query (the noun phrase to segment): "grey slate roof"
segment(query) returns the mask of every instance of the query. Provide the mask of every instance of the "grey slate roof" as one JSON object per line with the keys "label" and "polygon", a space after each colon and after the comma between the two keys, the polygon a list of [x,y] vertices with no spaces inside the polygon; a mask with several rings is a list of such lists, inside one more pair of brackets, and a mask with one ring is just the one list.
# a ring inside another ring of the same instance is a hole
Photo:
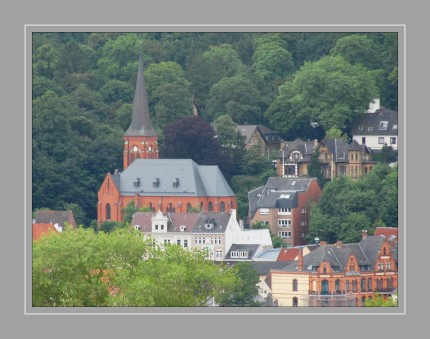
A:
{"label": "grey slate roof", "polygon": [[193,228],[192,233],[225,233],[226,227],[230,219],[231,214],[224,212],[200,212],[197,220]]}
{"label": "grey slate roof", "polygon": [[268,261],[253,261],[252,260],[251,265],[255,271],[256,271],[261,275],[267,275],[270,271],[272,269],[280,269],[288,265],[289,264],[288,262]]}
{"label": "grey slate roof", "polygon": [[[362,240],[358,243],[350,244],[344,244],[340,246],[334,245],[329,245],[321,246],[303,257],[303,271],[311,271],[313,266],[319,266],[324,261],[329,262],[332,267],[337,267],[340,272],[344,272],[347,266],[350,255],[354,255],[359,265],[371,265],[374,269],[378,257],[378,253],[384,241],[383,237],[369,236],[367,238]],[[284,271],[297,271],[297,260],[281,269]]]}
{"label": "grey slate roof", "polygon": [[248,193],[249,206],[251,215],[253,216],[258,208],[293,208],[298,206],[298,192],[303,191],[301,192],[307,191],[312,180],[317,180],[314,178],[299,178],[277,177],[270,177],[265,186],[256,189]]}
{"label": "grey slate roof", "polygon": [[[224,212],[200,212],[196,213],[163,213],[163,216],[168,216],[168,225],[167,232],[180,232],[180,226],[186,226],[184,232],[201,233],[225,233],[226,227],[231,216],[231,214]],[[139,225],[141,232],[151,232],[152,228],[152,217],[156,215],[156,213],[150,212],[138,212],[134,214],[131,224],[132,226]],[[204,226],[208,222],[214,224],[213,228],[209,229]]]}
{"label": "grey slate roof", "polygon": [[132,120],[130,125],[125,134],[125,136],[156,136],[157,134],[153,127],[151,123],[149,111],[148,102],[145,84],[142,55],[140,53],[137,78],[134,99],[133,103]]}
{"label": "grey slate roof", "polygon": [[44,223],[59,224],[57,225],[64,228],[65,221],[71,225],[76,228],[77,226],[74,217],[73,212],[69,210],[65,211],[53,210],[39,210],[35,212],[35,216],[34,218],[36,223]]}
{"label": "grey slate roof", "polygon": [[[244,140],[245,146],[249,141],[256,129],[257,129],[263,138],[265,143],[268,144],[275,143],[275,144],[280,142],[280,135],[279,133],[268,128],[262,125],[239,125],[238,124],[237,129],[241,134],[244,138]],[[265,136],[269,136],[268,140],[266,140]],[[274,140],[272,140],[271,136],[275,136]]]}
{"label": "grey slate roof", "polygon": [[[142,196],[211,196],[215,197],[234,196],[234,193],[228,184],[218,166],[200,166],[190,159],[136,159],[123,172],[118,174],[119,178],[119,185],[116,185],[120,191],[121,195],[133,195],[138,194]],[[159,181],[158,187],[153,185],[157,177]],[[138,181],[137,178],[141,181],[137,187],[134,183]],[[177,187],[172,183],[179,179]]]}
{"label": "grey slate roof", "polygon": [[[255,254],[260,246],[261,245],[255,244],[232,244],[225,257],[225,260],[241,260],[248,261],[252,259],[252,258]],[[244,251],[248,252],[248,257],[246,258],[240,258],[232,257],[230,253],[234,251]]]}
{"label": "grey slate roof", "polygon": [[315,146],[314,141],[303,141],[302,139],[298,138],[293,141],[285,141],[284,146],[280,151],[278,154],[278,158],[285,158],[285,162],[289,162],[288,156],[294,151],[298,151],[302,154],[303,158],[300,162],[310,162],[310,158],[312,154],[313,154],[315,150]]}
{"label": "grey slate roof", "polygon": [[[377,135],[398,135],[398,129],[397,127],[398,123],[398,112],[382,107],[373,113],[362,113],[354,124],[351,131],[352,135],[370,135],[368,136]],[[386,124],[384,123],[381,124],[381,122],[386,122]]]}

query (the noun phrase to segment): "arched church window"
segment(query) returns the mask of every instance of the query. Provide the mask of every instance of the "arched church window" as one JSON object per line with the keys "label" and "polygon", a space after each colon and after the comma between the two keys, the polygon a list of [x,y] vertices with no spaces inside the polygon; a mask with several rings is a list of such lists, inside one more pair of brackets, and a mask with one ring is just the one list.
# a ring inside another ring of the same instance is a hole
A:
{"label": "arched church window", "polygon": [[109,203],[107,204],[106,205],[106,219],[109,220],[111,219],[111,207]]}

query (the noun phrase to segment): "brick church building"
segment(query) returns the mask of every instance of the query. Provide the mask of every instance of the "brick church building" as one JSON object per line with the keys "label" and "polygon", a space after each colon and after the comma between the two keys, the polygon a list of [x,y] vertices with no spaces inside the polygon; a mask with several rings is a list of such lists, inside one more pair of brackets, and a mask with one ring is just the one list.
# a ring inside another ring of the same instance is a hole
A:
{"label": "brick church building", "polygon": [[194,207],[204,211],[227,212],[237,208],[236,198],[228,183],[217,166],[207,166],[199,165],[190,159],[159,159],[158,152],[157,134],[151,123],[145,84],[142,56],[140,56],[136,84],[131,123],[124,135],[123,166],[123,172],[116,171],[112,174],[108,172],[98,192],[97,217],[99,223],[106,221],[122,221],[121,209],[127,206],[130,202],[134,202],[137,208],[148,207],[153,211],[174,212],[188,212]]}

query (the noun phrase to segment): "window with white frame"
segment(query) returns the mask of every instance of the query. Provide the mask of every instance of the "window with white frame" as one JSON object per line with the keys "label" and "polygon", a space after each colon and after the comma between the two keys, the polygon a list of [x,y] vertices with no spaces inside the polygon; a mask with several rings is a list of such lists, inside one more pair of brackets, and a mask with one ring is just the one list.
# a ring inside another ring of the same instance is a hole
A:
{"label": "window with white frame", "polygon": [[284,239],[291,239],[292,233],[291,231],[279,231],[278,233],[278,237],[279,236]]}
{"label": "window with white frame", "polygon": [[216,256],[216,258],[217,260],[221,260],[222,258],[222,250],[216,250],[215,254]]}
{"label": "window with white frame", "polygon": [[390,144],[396,144],[396,137],[390,137]]}
{"label": "window with white frame", "polygon": [[384,137],[378,137],[378,144],[384,144],[385,142],[385,141]]}
{"label": "window with white frame", "polygon": [[380,121],[380,123],[378,129],[381,130],[387,130],[388,125],[388,121]]}
{"label": "window with white frame", "polygon": [[181,240],[179,239],[177,239],[177,245],[181,245]]}
{"label": "window with white frame", "polygon": [[184,239],[183,246],[185,248],[189,247],[188,246],[188,240],[186,239]]}
{"label": "window with white frame", "polygon": [[307,225],[307,221],[306,220],[302,220],[300,224],[302,226],[306,226]]}
{"label": "window with white frame", "polygon": [[301,208],[301,212],[302,214],[307,213],[307,212],[306,208]]}
{"label": "window with white frame", "polygon": [[278,227],[291,227],[291,220],[289,219],[278,219]]}
{"label": "window with white frame", "polygon": [[291,214],[291,208],[278,208],[278,214]]}
{"label": "window with white frame", "polygon": [[269,209],[267,208],[261,208],[260,210],[260,214],[263,215],[265,215],[269,214]]}

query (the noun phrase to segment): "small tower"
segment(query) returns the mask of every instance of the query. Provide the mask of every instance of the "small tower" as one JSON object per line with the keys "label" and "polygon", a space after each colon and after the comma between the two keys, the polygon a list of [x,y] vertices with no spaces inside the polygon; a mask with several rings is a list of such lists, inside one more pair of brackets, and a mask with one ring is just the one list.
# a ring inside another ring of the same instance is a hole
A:
{"label": "small tower", "polygon": [[133,107],[131,123],[124,136],[124,154],[123,158],[124,170],[136,159],[158,159],[158,153],[157,134],[151,123],[148,104],[144,75],[142,54],[140,54]]}

